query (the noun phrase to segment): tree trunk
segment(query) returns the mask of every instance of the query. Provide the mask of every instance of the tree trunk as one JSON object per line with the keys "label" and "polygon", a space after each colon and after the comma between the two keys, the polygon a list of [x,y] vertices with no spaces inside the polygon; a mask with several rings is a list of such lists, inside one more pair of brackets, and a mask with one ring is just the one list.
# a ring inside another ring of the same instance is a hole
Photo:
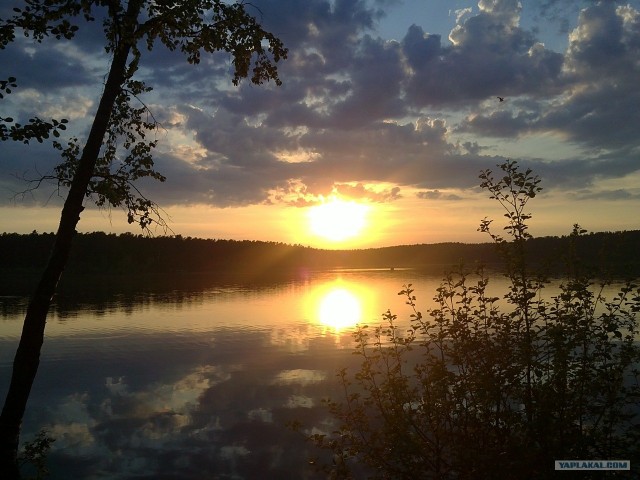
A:
{"label": "tree trunk", "polygon": [[[54,245],[46,267],[28,306],[19,345],[14,360],[11,382],[0,417],[0,477],[7,480],[20,479],[17,457],[21,424],[29,396],[38,368],[48,310],[57,285],[68,259],[76,226],[84,209],[83,203],[108,126],[114,104],[124,82],[127,70],[127,60],[132,46],[130,40],[121,42],[115,50],[106,84],[89,134],[62,211]],[[142,3],[133,1],[128,4],[127,18],[135,22]]]}

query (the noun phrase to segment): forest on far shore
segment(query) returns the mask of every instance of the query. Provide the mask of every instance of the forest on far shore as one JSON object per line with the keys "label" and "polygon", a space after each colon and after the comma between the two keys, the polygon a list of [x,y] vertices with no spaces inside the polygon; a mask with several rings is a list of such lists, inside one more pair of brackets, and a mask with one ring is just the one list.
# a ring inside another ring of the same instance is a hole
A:
{"label": "forest on far shore", "polygon": [[[95,232],[84,234],[77,234],[66,273],[73,274],[194,273],[230,271],[279,272],[304,269],[313,270],[336,268],[439,268],[442,272],[449,266],[463,264],[471,266],[478,262],[500,269],[500,257],[493,243],[468,244],[458,243],[419,244],[355,250],[326,250],[274,242],[191,238],[180,236],[147,237],[127,233],[118,235]],[[593,233],[573,238],[575,246],[571,247],[571,236],[534,238],[527,242],[527,254],[532,264],[553,275],[564,270],[564,259],[572,248],[589,267],[596,269],[598,275],[608,274],[618,277],[640,276],[640,230]],[[0,233],[0,274],[5,275],[39,273],[45,265],[54,239],[54,233],[38,233],[34,231],[30,234]]]}

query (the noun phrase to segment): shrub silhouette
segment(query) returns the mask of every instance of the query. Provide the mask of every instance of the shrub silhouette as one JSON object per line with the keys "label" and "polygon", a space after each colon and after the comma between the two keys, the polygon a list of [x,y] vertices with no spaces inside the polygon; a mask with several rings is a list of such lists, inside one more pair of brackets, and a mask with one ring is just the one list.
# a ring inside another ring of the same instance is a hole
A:
{"label": "shrub silhouette", "polygon": [[[609,281],[594,281],[571,250],[566,257],[567,276],[560,284],[559,293],[546,297],[541,294],[550,281],[536,274],[527,260],[524,250],[529,239],[527,203],[540,192],[540,179],[529,170],[522,172],[513,160],[500,165],[501,175],[497,180],[489,170],[481,172],[482,187],[505,208],[507,240],[492,231],[492,221],[484,219],[478,229],[490,235],[504,259],[510,287],[501,299],[488,293],[489,276],[481,266],[471,271],[461,266],[446,277],[434,296],[436,307],[423,314],[418,310],[416,297],[410,283],[398,294],[406,296],[411,313],[408,325],[389,312],[383,315],[384,326],[376,328],[358,327],[354,334],[361,365],[353,375],[344,368],[338,373],[344,389],[344,399],[326,401],[337,426],[332,434],[312,433],[308,438],[332,454],[333,462],[322,466],[334,478],[455,479],[538,479],[555,477],[554,459],[631,459],[631,472],[615,472],[616,478],[638,474],[638,410],[634,410],[640,391],[637,379],[640,350],[637,343],[640,288],[629,281],[610,299],[602,294]],[[564,478],[603,478],[603,472],[561,472]],[[576,225],[570,238],[577,239],[586,232]]]}

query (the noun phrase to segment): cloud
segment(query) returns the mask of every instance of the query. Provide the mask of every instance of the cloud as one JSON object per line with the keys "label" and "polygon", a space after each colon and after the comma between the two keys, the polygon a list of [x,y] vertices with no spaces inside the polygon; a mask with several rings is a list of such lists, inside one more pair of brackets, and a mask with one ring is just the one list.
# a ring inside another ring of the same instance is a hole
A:
{"label": "cloud", "polygon": [[636,86],[640,71],[637,59],[640,55],[640,13],[629,6],[617,7],[613,2],[605,2],[589,7],[581,12],[577,26],[569,35],[569,45],[564,58],[561,82],[565,88],[561,94],[548,97],[545,101],[514,104],[514,108],[470,115],[457,127],[458,131],[507,138],[536,133],[551,133],[596,152],[605,150],[626,149],[633,145],[638,146],[637,130],[640,125],[640,93]]}
{"label": "cloud", "polygon": [[[403,189],[418,189],[425,198],[453,189],[471,189],[477,184],[477,172],[507,159],[495,142],[550,136],[574,153],[546,158],[527,150],[517,157],[549,177],[549,187],[570,189],[637,170],[638,132],[640,125],[640,92],[637,88],[640,51],[640,19],[637,7],[608,2],[573,2],[562,12],[587,7],[570,22],[576,27],[566,32],[567,50],[559,53],[546,46],[540,28],[524,28],[520,3],[514,0],[481,0],[476,10],[461,8],[452,31],[428,33],[419,24],[409,25],[400,43],[378,37],[376,27],[393,2],[286,0],[279,2],[255,1],[261,23],[283,39],[290,50],[290,58],[279,66],[283,87],[242,85],[232,89],[228,82],[230,67],[229,55],[212,55],[197,66],[187,66],[180,54],[159,47],[143,54],[141,76],[156,89],[144,99],[164,126],[155,158],[158,170],[168,177],[164,184],[141,183],[143,190],[161,205],[202,204],[232,206],[282,202],[304,206],[336,190],[343,195],[374,202],[395,201]],[[98,24],[81,31],[78,42],[50,42],[30,49],[23,40],[0,54],[17,66],[21,88],[2,102],[22,119],[34,114],[70,117],[70,133],[84,136],[104,74],[105,57],[100,51]],[[12,191],[22,190],[15,173],[50,171],[60,158],[42,146],[25,148],[3,143],[0,170],[3,186]],[[545,19],[566,7],[549,0],[534,10]],[[52,78],[38,75],[45,67]]]}
{"label": "cloud", "polygon": [[632,192],[628,190],[624,189],[617,189],[613,190],[607,190],[594,192],[590,191],[582,192],[578,192],[575,197],[580,200],[594,199],[601,200],[636,200],[640,199],[640,193]]}
{"label": "cloud", "polygon": [[425,33],[420,26],[412,25],[403,41],[403,49],[412,70],[407,80],[407,94],[411,103],[423,106],[447,106],[451,108],[461,108],[495,95],[540,94],[556,88],[562,68],[562,55],[548,50],[529,32],[519,27],[520,10],[519,1],[481,1],[479,14],[469,17],[458,17],[456,25],[449,35],[451,46],[444,46],[439,35]]}
{"label": "cloud", "polygon": [[426,191],[421,191],[416,193],[416,196],[421,199],[432,200],[460,200],[463,198],[458,195],[454,194],[449,194],[442,192],[438,190],[428,190]]}
{"label": "cloud", "polygon": [[457,132],[472,132],[477,135],[496,137],[502,137],[511,138],[528,133],[532,130],[531,123],[538,118],[536,112],[531,112],[524,110],[515,112],[511,110],[497,110],[487,114],[471,114],[456,127]]}
{"label": "cloud", "polygon": [[329,112],[330,120],[326,125],[332,128],[357,128],[365,124],[390,118],[402,118],[406,111],[405,107],[399,97],[401,92],[400,86],[404,75],[400,53],[400,45],[395,42],[382,42],[366,36],[362,41],[357,55],[350,69],[351,85],[345,99],[335,103]]}
{"label": "cloud", "polygon": [[18,43],[19,47],[0,50],[0,60],[3,64],[12,66],[3,75],[16,77],[18,86],[16,93],[25,88],[40,89],[48,93],[52,93],[62,89],[90,84],[94,79],[90,65],[78,58],[67,54],[56,44],[49,42],[33,47],[22,39]]}
{"label": "cloud", "polygon": [[620,148],[630,144],[638,145],[637,131],[640,124],[640,94],[636,85],[640,72],[640,65],[637,60],[640,56],[640,12],[628,6],[616,7],[612,2],[604,2],[581,11],[579,24],[569,35],[570,42],[565,59],[565,75],[573,79],[573,84],[566,97],[543,114],[537,127],[557,130],[567,135],[570,140],[583,143],[591,147],[610,148]]}
{"label": "cloud", "polygon": [[538,12],[538,14],[543,21],[548,24],[550,23],[556,25],[559,33],[566,34],[570,30],[570,26],[572,19],[582,7],[595,3],[599,0],[541,0],[531,4]]}
{"label": "cloud", "polygon": [[396,187],[384,189],[380,189],[363,185],[364,184],[359,183],[354,185],[346,184],[340,184],[335,187],[337,193],[350,199],[356,199],[365,200],[382,203],[392,201],[401,197],[400,191],[400,187]]}

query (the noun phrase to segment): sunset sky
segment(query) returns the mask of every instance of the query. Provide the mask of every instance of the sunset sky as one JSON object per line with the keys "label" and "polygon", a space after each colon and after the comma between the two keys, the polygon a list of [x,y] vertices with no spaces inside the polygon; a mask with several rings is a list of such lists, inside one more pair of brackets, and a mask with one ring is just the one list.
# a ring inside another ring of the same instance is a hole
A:
{"label": "sunset sky", "polygon": [[[478,187],[478,172],[512,158],[541,175],[544,192],[531,205],[533,235],[565,235],[576,222],[591,231],[640,229],[640,2],[549,0],[367,0],[251,0],[264,27],[283,40],[290,57],[278,66],[283,85],[232,85],[229,55],[215,54],[196,66],[188,65],[182,55],[159,46],[143,55],[139,76],[155,89],[143,98],[162,125],[155,157],[157,169],[167,177],[166,183],[142,183],[142,190],[165,210],[173,233],[187,236],[275,241],[331,248],[353,248],[450,241],[477,242],[489,240],[475,230],[483,217],[502,219],[502,212]],[[20,36],[7,50],[0,50],[0,78],[17,77],[18,89],[0,101],[0,114],[24,121],[33,116],[69,119],[68,135],[85,136],[99,97],[108,65],[100,24],[83,24],[75,40],[35,43]],[[0,232],[55,231],[64,194],[49,185],[32,194],[14,196],[28,187],[22,178],[33,179],[50,172],[60,160],[49,143],[24,145],[0,142]],[[118,209],[111,212],[87,208],[79,224],[79,231],[140,232]],[[0,18],[8,18],[18,2],[9,0],[0,5]]]}

